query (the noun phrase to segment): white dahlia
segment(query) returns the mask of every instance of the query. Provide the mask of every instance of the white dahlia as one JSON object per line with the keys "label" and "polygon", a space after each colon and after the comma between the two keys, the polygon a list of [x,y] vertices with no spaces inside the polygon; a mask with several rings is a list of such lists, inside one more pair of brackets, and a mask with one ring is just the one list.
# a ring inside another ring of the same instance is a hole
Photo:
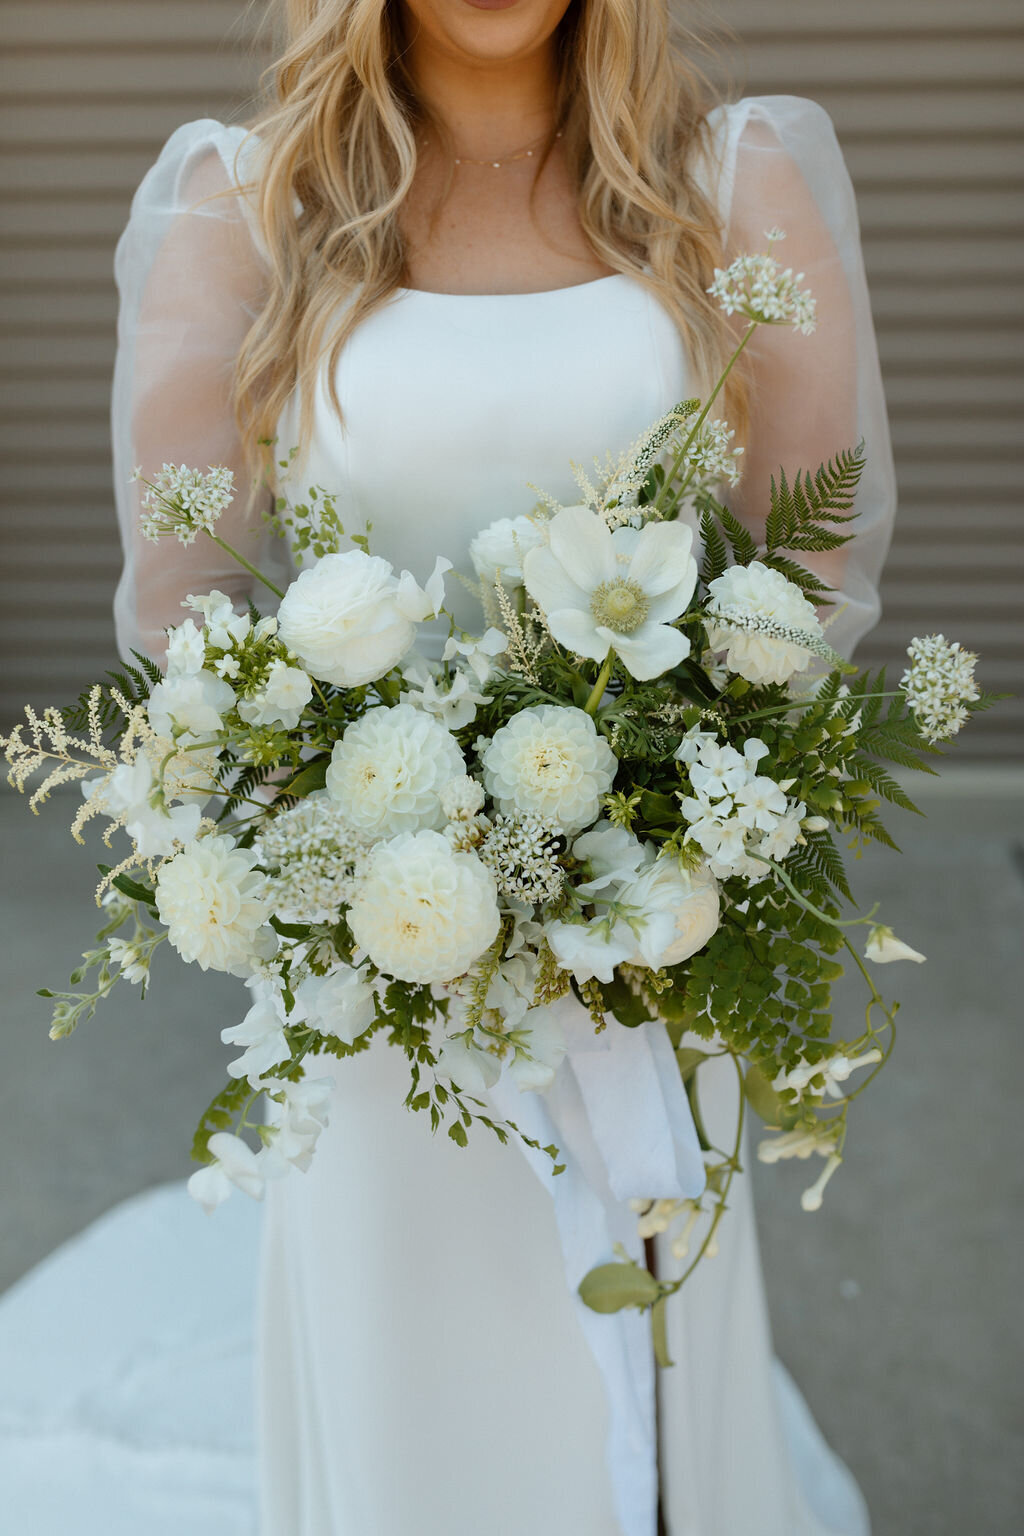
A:
{"label": "white dahlia", "polygon": [[691,650],[688,639],[671,625],[686,609],[697,582],[697,565],[691,553],[693,530],[677,522],[651,522],[639,529],[623,526],[611,532],[602,516],[583,505],[562,509],[548,524],[549,543],[530,550],[522,559],[526,589],[542,609],[554,639],[573,652],[602,662],[613,649],[633,677],[644,680],[658,677],[684,660]]}
{"label": "white dahlia", "polygon": [[707,622],[708,643],[714,651],[726,651],[725,662],[728,669],[755,684],[783,683],[809,666],[816,642],[824,650],[823,631],[814,608],[798,588],[780,573],[756,561],[746,566],[735,565],[709,583],[708,614],[721,614],[725,623]]}
{"label": "white dahlia", "polygon": [[485,785],[503,813],[530,812],[571,834],[582,830],[598,817],[602,798],[610,791],[618,764],[614,754],[586,712],[570,706],[542,705],[524,709],[498,730],[482,755]]}
{"label": "white dahlia", "polygon": [[446,982],[462,974],[492,944],[499,931],[500,921],[494,877],[473,853],[454,851],[441,833],[427,830],[402,834],[375,848],[354,893],[348,919],[354,938],[381,971],[394,978],[422,984]]}
{"label": "white dahlia", "polygon": [[313,676],[341,687],[357,686],[381,678],[397,664],[412,644],[416,623],[437,612],[444,600],[443,574],[451,562],[439,559],[425,589],[420,588],[407,571],[399,578],[388,561],[356,549],[325,556],[300,574],[286,591],[278,612],[280,638]]}
{"label": "white dahlia", "polygon": [[269,957],[276,947],[276,938],[267,921],[271,909],[264,893],[264,878],[254,870],[257,860],[253,851],[237,849],[228,835],[210,835],[163,864],[157,876],[156,891],[158,914],[167,927],[169,941],[186,961],[198,963],[203,970],[213,969],[244,977],[252,974],[258,961]]}
{"label": "white dahlia", "polygon": [[446,819],[441,804],[440,794],[450,780],[465,777],[465,762],[456,740],[438,719],[406,702],[391,708],[375,708],[349,726],[334,747],[326,778],[326,789],[350,825],[368,835],[382,837],[443,826]]}

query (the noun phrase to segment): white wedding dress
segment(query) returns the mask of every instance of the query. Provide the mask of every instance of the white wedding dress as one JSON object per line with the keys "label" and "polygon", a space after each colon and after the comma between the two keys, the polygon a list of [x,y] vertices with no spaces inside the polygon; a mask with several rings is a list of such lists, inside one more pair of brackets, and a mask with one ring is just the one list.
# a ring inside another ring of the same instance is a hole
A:
{"label": "white wedding dress", "polygon": [[[549,1102],[530,1094],[497,1105],[528,1127],[565,1129],[570,1170],[553,1185],[543,1163],[477,1129],[464,1152],[404,1108],[405,1060],[378,1040],[368,1053],[332,1067],[337,1090],[311,1170],[270,1186],[264,1216],[256,1341],[260,1536],[656,1536],[658,1482],[668,1536],[867,1536],[868,1518],[855,1483],[820,1437],[797,1390],[773,1357],[747,1175],[737,1179],[716,1257],[705,1262],[668,1310],[672,1368],[659,1375],[657,1415],[647,1320],[634,1313],[598,1318],[581,1307],[574,1284],[620,1240],[640,1251],[609,1146],[623,1129],[600,1124],[582,1060],[565,1062]],[[296,495],[315,483],[332,491],[350,534],[371,522],[374,551],[423,580],[441,552],[465,570],[470,537],[492,519],[529,510],[538,486],[567,502],[575,499],[569,464],[624,447],[654,418],[695,390],[685,351],[666,313],[638,281],[616,276],[550,292],[467,296],[403,290],[357,329],[340,359],[341,427],[320,387],[310,448],[288,471]],[[257,152],[241,131],[205,121],[179,129],[139,191],[117,261],[123,313],[113,418],[127,560],[117,608],[122,643],[156,651],[186,591],[246,590],[212,545],[146,547],[133,530],[136,508],[125,478],[134,463],[242,464],[226,391],[229,368],[257,296],[262,256],[245,203],[215,197]],[[745,100],[713,113],[713,148],[701,167],[737,250],[760,250],[772,225],[786,229],[785,262],[804,273],[819,302],[816,334],[760,333],[744,487],[735,508],[752,523],[763,514],[769,474],[817,464],[863,436],[869,449],[858,536],[842,572],[845,606],[829,635],[846,653],[877,616],[876,586],[894,508],[892,465],[852,191],[828,118],[810,102],[784,97]],[[728,1136],[737,1092],[730,1062],[702,1068],[702,1104],[714,1140]],[[264,565],[269,555],[258,517],[239,504],[226,535]],[[665,1118],[654,1073],[633,1084],[645,1128]],[[209,1524],[190,1516],[190,1536],[236,1529],[211,1494]],[[450,578],[460,623],[479,624],[469,599]],[[299,439],[289,411],[278,433],[279,458]],[[167,1329],[173,1329],[174,1276],[166,1277]],[[658,1267],[669,1275],[674,1263],[662,1242]]]}

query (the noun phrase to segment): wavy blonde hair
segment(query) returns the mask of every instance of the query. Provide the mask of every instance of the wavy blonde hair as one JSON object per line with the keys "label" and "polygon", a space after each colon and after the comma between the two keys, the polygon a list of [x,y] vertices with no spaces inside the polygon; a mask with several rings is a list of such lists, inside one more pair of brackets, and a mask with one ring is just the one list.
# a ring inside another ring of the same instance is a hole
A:
{"label": "wavy blonde hair", "polygon": [[[416,130],[428,120],[404,61],[398,0],[278,0],[284,26],[284,49],[268,77],[268,104],[251,125],[261,144],[259,182],[250,190],[271,264],[266,298],[240,353],[235,382],[238,419],[247,443],[274,438],[283,407],[299,390],[301,439],[308,441],[315,378],[326,359],[331,400],[339,414],[336,361],[353,330],[402,286],[406,255],[398,217],[417,170]],[[702,390],[716,380],[736,339],[706,291],[723,246],[717,210],[703,193],[693,172],[694,156],[710,148],[706,114],[713,98],[705,76],[692,61],[691,35],[673,25],[668,0],[574,0],[556,35],[560,71],[557,113],[583,231],[604,264],[647,285],[675,321]],[[742,373],[732,373],[722,405],[741,437],[747,413]]]}

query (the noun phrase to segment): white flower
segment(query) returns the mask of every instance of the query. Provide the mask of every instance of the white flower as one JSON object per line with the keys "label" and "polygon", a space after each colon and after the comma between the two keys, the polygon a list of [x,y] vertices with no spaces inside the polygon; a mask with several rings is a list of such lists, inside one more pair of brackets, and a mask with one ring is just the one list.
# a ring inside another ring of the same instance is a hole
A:
{"label": "white flower", "polygon": [[228,1132],[217,1132],[209,1137],[208,1146],[215,1160],[192,1175],[187,1184],[188,1194],[209,1213],[227,1198],[235,1186],[258,1201],[263,1198],[267,1170],[263,1153],[256,1154],[240,1137]]}
{"label": "white flower", "polygon": [[725,479],[734,487],[741,479],[739,460],[745,450],[741,447],[733,449],[730,445],[735,433],[725,421],[708,419],[701,427],[686,451],[685,465],[691,467],[706,484],[713,485]]}
{"label": "white flower", "polygon": [[397,578],[389,561],[355,549],[325,556],[299,576],[287,589],[278,613],[279,636],[313,676],[342,687],[358,686],[381,678],[398,663],[412,645],[416,623],[437,612],[444,600],[443,574],[451,563],[439,558],[425,589],[420,589],[407,571]]}
{"label": "white flower", "polygon": [[500,814],[485,832],[479,847],[479,857],[492,870],[501,895],[531,905],[555,900],[564,885],[565,875],[560,861],[561,835],[558,826],[531,813],[520,813],[510,816]]}
{"label": "white flower", "polygon": [[350,1045],[372,1025],[376,1017],[375,993],[358,969],[340,963],[324,977],[309,976],[296,991],[296,1001],[305,1011],[305,1021],[323,1033],[331,1035]]}
{"label": "white flower", "polygon": [[633,677],[644,680],[657,677],[679,664],[689,654],[690,643],[671,623],[684,612],[697,584],[697,568],[691,552],[692,529],[677,522],[650,522],[642,528],[620,527],[611,533],[603,517],[582,505],[561,510],[548,524],[549,544],[533,548],[524,558],[525,587],[543,611],[554,639],[571,651],[601,662],[613,648]]}
{"label": "white flower", "polygon": [[186,742],[197,741],[223,729],[223,717],[235,704],[235,694],[230,685],[211,671],[201,670],[194,673],[170,677],[155,685],[147,702],[147,712],[150,724],[158,735],[169,737],[182,737]]}
{"label": "white flower", "polygon": [[308,1170],[320,1132],[329,1122],[328,1106],[334,1091],[334,1081],[329,1077],[309,1080],[304,1077],[296,1083],[286,1079],[273,1081],[272,1095],[266,1099],[265,1122],[272,1132],[265,1153],[275,1172],[286,1173],[288,1164],[304,1172]]}
{"label": "white flower", "polygon": [[443,826],[445,819],[440,800],[441,791],[450,779],[465,776],[465,763],[457,741],[440,722],[406,702],[391,708],[375,708],[348,726],[340,740],[335,743],[326,777],[326,790],[343,811],[346,820],[359,831],[372,836],[385,836]]}
{"label": "white flower", "polygon": [[279,657],[271,663],[262,690],[238,703],[238,714],[245,722],[258,726],[276,725],[285,730],[293,730],[297,727],[303,710],[312,697],[313,688],[311,679],[302,669],[291,666]]}
{"label": "white flower", "polygon": [[198,963],[203,970],[214,969],[241,976],[251,975],[258,961],[271,955],[277,946],[273,930],[266,926],[269,910],[262,876],[254,871],[256,856],[251,851],[236,849],[229,836],[214,834],[162,864],[155,883],[158,913],[167,927],[169,941],[185,960]]}
{"label": "white flower", "polygon": [[[814,609],[798,588],[780,573],[756,561],[746,566],[734,566],[709,583],[707,634],[711,649],[726,652],[725,661],[729,669],[754,684],[783,683],[809,666],[812,654],[820,654],[814,644],[824,645],[822,628]],[[728,622],[714,623],[713,615],[719,614]],[[792,638],[792,632],[798,632],[802,640]]]}
{"label": "white flower", "polygon": [[462,656],[480,684],[486,683],[494,668],[494,659],[506,652],[509,638],[498,628],[490,626],[479,639],[469,636],[461,639],[453,635],[446,641],[442,654],[442,660],[447,662],[458,656]]}
{"label": "white flower", "polygon": [[560,967],[571,972],[577,981],[582,983],[594,979],[607,983],[613,982],[615,967],[629,960],[636,950],[636,940],[628,922],[612,914],[605,914],[586,921],[577,922],[551,921],[544,927],[545,937]]}
{"label": "white flower", "polygon": [[[706,291],[718,300],[725,314],[739,313],[760,324],[789,324],[805,335],[815,330],[815,301],[809,290],[800,287],[805,273],[793,273],[792,268],[783,270],[772,255],[760,254],[738,256],[727,269],[715,268],[714,282]],[[770,235],[781,239],[781,232],[772,229]]]}
{"label": "white flower", "polygon": [[527,553],[543,541],[543,528],[529,517],[519,516],[514,518],[501,518],[490,524],[473,538],[469,547],[469,555],[478,578],[490,584],[499,579],[506,590],[511,592],[523,585],[522,561]]}
{"label": "white flower", "polygon": [[[165,463],[151,482],[147,481],[141,504],[142,508],[141,526],[144,537],[155,542],[161,535],[174,534],[185,547],[192,543],[200,531],[212,532],[217,520],[233,499],[234,476],[230,469],[212,466],[207,473],[183,465],[176,466]],[[130,478],[138,480],[143,478],[139,469]]]}
{"label": "white flower", "polygon": [[442,787],[439,798],[443,815],[448,822],[468,822],[474,820],[485,804],[485,795],[481,786],[467,774],[452,779]]}
{"label": "white flower", "polygon": [[978,700],[979,692],[973,676],[978,655],[961,649],[959,643],[950,643],[940,634],[913,639],[907,653],[912,665],[903,673],[900,685],[906,695],[908,705],[924,738],[931,743],[952,738],[969,718],[963,705]]}
{"label": "white flower", "polygon": [[816,1095],[827,1094],[834,1099],[840,1099],[844,1096],[840,1085],[849,1078],[853,1071],[882,1060],[882,1053],[877,1047],[852,1058],[841,1052],[822,1061],[812,1062],[803,1059],[793,1068],[778,1073],[771,1086],[777,1091],[789,1089],[801,1094],[820,1077],[822,1081],[820,1086],[811,1086],[811,1092]]}
{"label": "white flower", "polygon": [[589,714],[570,706],[540,705],[522,710],[496,732],[482,754],[485,786],[502,812],[531,812],[571,833],[579,831],[597,818],[603,796],[610,791],[618,763],[608,743],[599,735]]}
{"label": "white flower", "polygon": [[647,861],[648,856],[643,844],[627,830],[600,820],[595,826],[574,841],[572,848],[575,858],[587,867],[588,879],[574,885],[578,896],[590,898],[598,897],[611,886],[632,880]]}
{"label": "white flower", "polygon": [[152,952],[132,941],[112,937],[108,942],[107,947],[111,962],[119,967],[121,976],[132,984],[147,983]]}
{"label": "white flower", "polygon": [[267,985],[256,988],[256,999],[240,1024],[222,1029],[221,1038],[223,1043],[244,1046],[243,1053],[228,1064],[227,1071],[232,1078],[246,1077],[253,1086],[257,1085],[261,1076],[275,1066],[289,1059],[292,1053],[284,1031],[284,1010],[280,999]]}
{"label": "white flower", "polygon": [[865,951],[865,957],[879,964],[902,960],[908,960],[920,963],[924,962],[926,957],[897,938],[890,927],[883,925],[876,925],[871,928]]}
{"label": "white flower", "polygon": [[515,1030],[516,1052],[507,1069],[521,1091],[544,1091],[550,1087],[556,1072],[567,1052],[567,1044],[559,1012],[551,1004],[529,1009]]}
{"label": "white flower", "polygon": [[168,629],[168,641],[166,651],[166,677],[184,676],[199,672],[204,666],[206,639],[192,620],[188,619],[182,625]]}
{"label": "white flower", "polygon": [[275,914],[287,922],[337,922],[341,907],[348,901],[355,875],[368,847],[368,840],[346,822],[339,808],[325,792],[316,792],[262,824],[253,848],[261,865],[273,875],[273,901]]}
{"label": "white flower", "polygon": [[404,697],[410,704],[436,717],[451,731],[460,730],[474,719],[477,709],[486,697],[472,686],[469,675],[458,668],[451,673],[447,687],[442,687],[438,678],[431,670],[423,658],[415,657],[415,665],[403,668],[403,677],[413,685]]}
{"label": "white flower", "polygon": [[398,979],[422,983],[444,982],[460,975],[495,941],[500,925],[495,882],[489,870],[472,853],[453,851],[441,833],[428,830],[403,834],[375,848],[356,887],[348,916],[353,937],[382,972]]}
{"label": "white flower", "polygon": [[82,787],[89,798],[98,797],[104,811],[114,818],[124,817],[125,832],[134,842],[138,855],[145,859],[172,855],[177,845],[188,845],[197,838],[201,817],[200,805],[196,803],[168,808],[164,799],[158,792],[151,764],[141,751],[132,764],[120,764],[106,779],[90,780]]}
{"label": "white flower", "polygon": [[834,1152],[829,1155],[825,1166],[815,1183],[803,1192],[801,1196],[801,1207],[806,1212],[813,1212],[821,1208],[825,1186],[841,1163],[842,1158]]}
{"label": "white flower", "polygon": [[637,945],[631,961],[655,970],[681,963],[703,948],[720,925],[719,885],[705,865],[689,871],[676,859],[664,857],[653,859],[634,881],[622,887],[618,899],[624,908],[628,909]]}
{"label": "white flower", "polygon": [[439,1051],[435,1070],[437,1074],[456,1084],[461,1091],[479,1096],[496,1083],[501,1074],[501,1064],[497,1056],[485,1048],[481,1048],[462,1037],[446,1037]]}
{"label": "white flower", "polygon": [[248,614],[237,614],[234,610],[231,598],[217,589],[208,594],[202,595],[188,594],[182,605],[203,615],[206,643],[214,648],[227,650],[247,636],[252,626]]}

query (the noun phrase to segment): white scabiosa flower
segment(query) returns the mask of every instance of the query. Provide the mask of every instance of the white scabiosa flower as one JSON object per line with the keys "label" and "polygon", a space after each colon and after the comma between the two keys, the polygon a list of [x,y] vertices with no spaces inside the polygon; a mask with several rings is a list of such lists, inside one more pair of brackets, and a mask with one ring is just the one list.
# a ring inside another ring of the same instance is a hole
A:
{"label": "white scabiosa flower", "polygon": [[746,566],[736,565],[709,583],[707,634],[711,650],[725,652],[725,665],[733,672],[755,684],[783,683],[809,666],[812,654],[831,653],[824,641],[822,628],[814,609],[798,588],[780,573],[755,560]]}
{"label": "white scabiosa flower", "polygon": [[874,925],[871,929],[865,949],[865,957],[878,965],[906,959],[920,964],[925,961],[926,957],[896,937],[891,927],[883,925]]}
{"label": "white scabiosa flower", "polygon": [[680,663],[690,652],[689,640],[671,625],[686,609],[697,582],[697,566],[692,554],[692,529],[677,522],[652,522],[639,529],[624,526],[610,532],[604,517],[583,505],[560,510],[548,525],[549,542],[528,552],[523,561],[525,587],[542,609],[553,637],[571,651],[602,662],[613,649],[633,677],[644,680],[658,677]]}
{"label": "white scabiosa flower", "polygon": [[501,518],[490,524],[473,538],[469,547],[470,558],[478,578],[483,582],[492,583],[498,578],[508,592],[523,586],[522,562],[526,554],[544,540],[542,527],[525,515],[512,518]]}
{"label": "white scabiosa flower", "polygon": [[425,830],[401,835],[375,847],[354,892],[348,916],[353,937],[380,970],[393,978],[424,984],[445,982],[462,974],[494,941],[501,925],[494,876],[472,853],[455,851],[439,832]]}
{"label": "white scabiosa flower", "polygon": [[441,804],[441,791],[451,779],[465,777],[465,763],[456,739],[437,719],[406,702],[391,708],[376,708],[348,726],[340,740],[335,743],[326,777],[326,789],[351,825],[368,836],[382,837],[443,826],[446,819]]}
{"label": "white scabiosa flower", "polygon": [[267,924],[270,910],[263,877],[255,871],[256,857],[252,851],[237,849],[227,835],[211,835],[163,863],[156,879],[157,910],[168,929],[168,940],[186,961],[197,963],[204,970],[213,969],[244,977],[252,974],[259,960],[268,958],[276,949],[276,937]]}
{"label": "white scabiosa flower", "polygon": [[653,859],[634,881],[620,888],[619,900],[624,909],[629,909],[636,940],[632,962],[655,970],[678,964],[703,949],[720,925],[719,885],[705,865],[688,870],[676,859],[664,857]]}
{"label": "white scabiosa flower", "polygon": [[425,589],[420,588],[407,571],[399,578],[388,561],[355,549],[325,556],[298,576],[286,591],[278,612],[280,638],[313,676],[341,687],[359,686],[381,678],[401,660],[412,644],[416,623],[439,611],[444,599],[443,575],[451,563],[440,558]]}
{"label": "white scabiosa flower", "polygon": [[567,833],[579,832],[597,818],[603,796],[610,791],[618,763],[608,743],[599,735],[591,717],[586,712],[570,706],[542,705],[524,709],[498,730],[482,754],[485,786],[503,813],[528,812],[556,825]]}
{"label": "white scabiosa flower", "polygon": [[258,726],[277,726],[285,730],[293,730],[297,727],[304,708],[312,697],[312,681],[306,672],[289,664],[280,657],[271,662],[263,687],[256,693],[238,704],[238,714],[245,722]]}

